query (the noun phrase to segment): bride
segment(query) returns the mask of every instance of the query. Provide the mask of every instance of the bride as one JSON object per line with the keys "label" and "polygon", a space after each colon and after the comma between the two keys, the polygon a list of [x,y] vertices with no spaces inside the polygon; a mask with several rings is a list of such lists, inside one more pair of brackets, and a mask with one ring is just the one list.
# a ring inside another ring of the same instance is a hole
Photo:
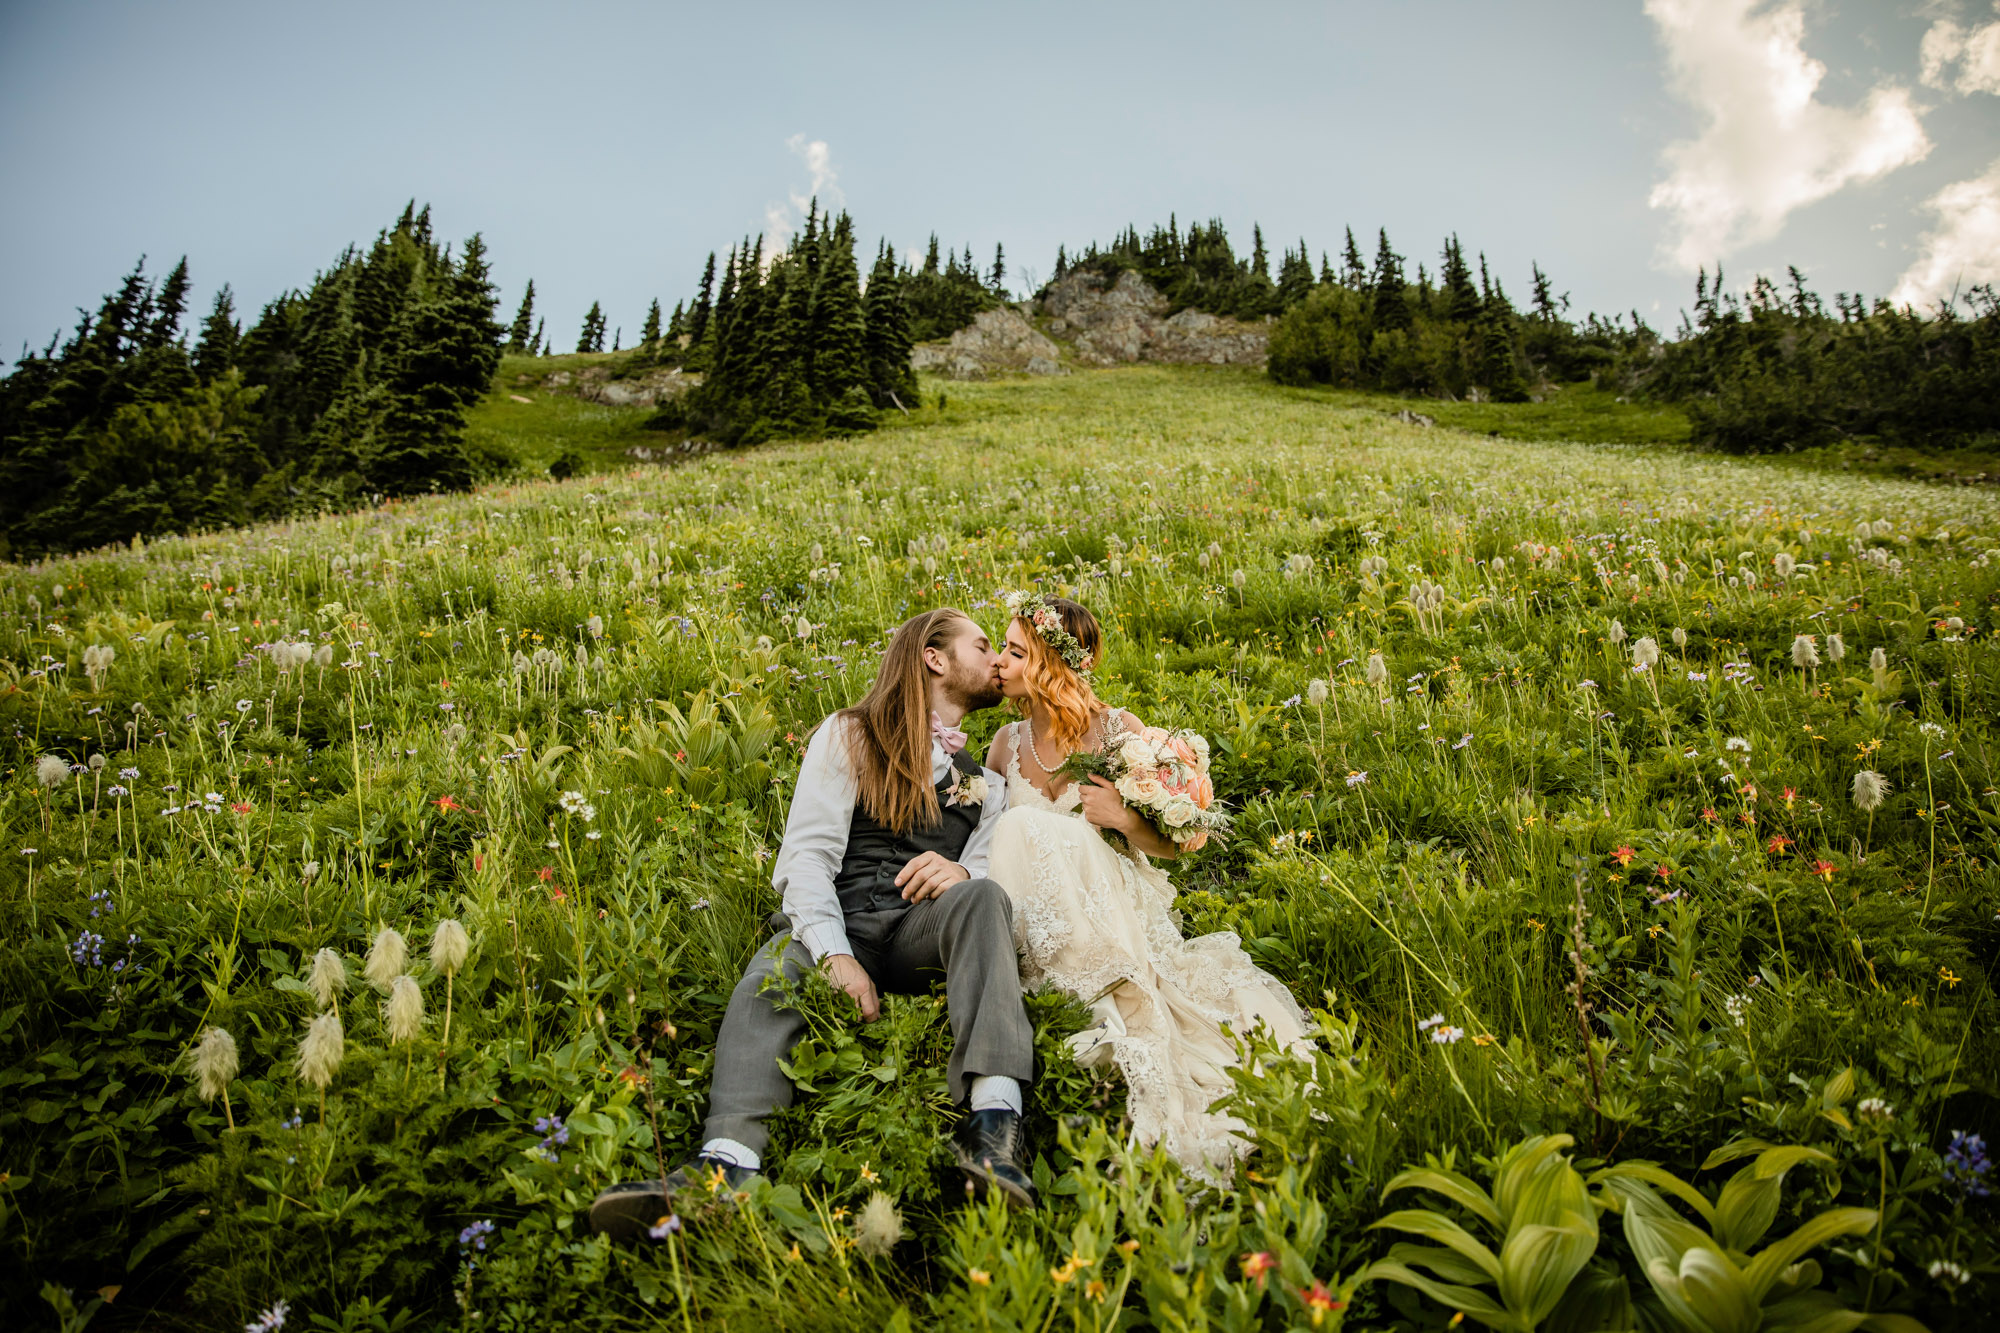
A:
{"label": "bride", "polygon": [[[1174,887],[1153,861],[1175,857],[1176,846],[1125,805],[1113,786],[1100,777],[1081,787],[1057,773],[1073,751],[1103,749],[1108,738],[1142,729],[1139,719],[1096,698],[1087,673],[1101,652],[1101,628],[1091,612],[1071,600],[1034,594],[1020,604],[1006,632],[1000,667],[1003,694],[1025,716],[998,731],[984,766],[1007,777],[1007,804],[994,829],[989,873],[1010,895],[1024,984],[1050,983],[1089,1002],[1097,1023],[1070,1039],[1079,1064],[1091,1069],[1113,1064],[1123,1073],[1134,1134],[1142,1144],[1160,1143],[1190,1173],[1210,1183],[1225,1183],[1234,1160],[1249,1150],[1240,1120],[1208,1110],[1232,1086],[1226,1070],[1237,1061],[1231,1033],[1246,1035],[1261,1021],[1282,1046],[1302,1051],[1307,1033],[1301,1009],[1278,981],[1251,963],[1234,932],[1182,939],[1172,909]],[[1129,850],[1117,850],[1102,832],[1119,833]]]}

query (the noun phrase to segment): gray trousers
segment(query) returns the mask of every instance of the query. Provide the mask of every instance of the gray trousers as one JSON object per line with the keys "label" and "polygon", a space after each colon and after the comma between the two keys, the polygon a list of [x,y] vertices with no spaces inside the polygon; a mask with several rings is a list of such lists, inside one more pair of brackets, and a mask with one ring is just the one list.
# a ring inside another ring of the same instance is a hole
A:
{"label": "gray trousers", "polygon": [[[904,909],[850,914],[845,923],[853,953],[882,993],[925,993],[940,978],[946,983],[948,1014],[954,1042],[948,1066],[948,1085],[955,1100],[965,1102],[973,1077],[1002,1074],[1027,1084],[1033,1077],[1033,1032],[1025,1011],[1012,932],[1012,905],[1003,888],[989,879],[973,879],[951,886],[941,895]],[[770,1140],[764,1118],[791,1103],[795,1087],[778,1066],[806,1032],[805,1016],[759,990],[775,971],[795,980],[815,965],[805,945],[781,935],[757,951],[733,993],[719,1033],[704,1141],[728,1137],[763,1155]]]}

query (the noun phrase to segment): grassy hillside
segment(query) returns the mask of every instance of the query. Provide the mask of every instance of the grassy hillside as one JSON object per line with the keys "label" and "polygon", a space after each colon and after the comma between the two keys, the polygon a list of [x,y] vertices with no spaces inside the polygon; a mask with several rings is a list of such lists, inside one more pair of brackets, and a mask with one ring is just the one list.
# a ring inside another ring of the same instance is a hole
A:
{"label": "grassy hillside", "polygon": [[[1678,1255],[1713,1226],[1724,1287],[1744,1253],[1816,1259],[1740,1299],[1826,1301],[1970,1329],[1993,1292],[1993,1211],[1963,1131],[1995,1132],[1996,734],[2000,503],[1986,493],[1732,462],[1647,446],[1534,443],[1390,422],[1377,404],[1274,389],[1249,375],[1141,368],[1043,381],[951,386],[867,439],[777,446],[0,570],[0,826],[1,1301],[46,1323],[118,1286],[92,1327],[220,1327],[287,1301],[292,1327],[1113,1328],[1117,1311],[1152,1326],[1425,1328],[1567,1290],[1575,1327],[1631,1327],[1626,1299],[1666,1310],[1641,1254]],[[924,606],[958,604],[997,630],[996,592],[1036,580],[1086,599],[1112,631],[1101,690],[1147,719],[1208,734],[1240,834],[1173,867],[1188,933],[1231,930],[1318,1015],[1314,1066],[1267,1058],[1230,1104],[1261,1145],[1229,1195],[1200,1194],[1122,1134],[1123,1089],[1074,1068],[1060,1045],[1084,1012],[1056,995],[1033,998],[1042,1058],[1029,1124],[1048,1207],[1029,1218],[964,1207],[943,1144],[943,1011],[932,998],[899,998],[867,1029],[819,988],[767,1185],[644,1250],[609,1250],[580,1227],[591,1194],[694,1147],[721,1006],[776,900],[767,878],[806,731],[868,681],[883,630]],[[1557,1229],[1505,1251],[1509,1274],[1400,1250],[1448,1279],[1421,1295],[1373,1225],[1396,1209],[1445,1209],[1499,1255],[1499,1235],[1435,1191],[1382,1192],[1426,1155],[1490,1188],[1492,1160],[1551,1133],[1558,1156],[1512,1157],[1508,1201]],[[511,362],[474,426],[510,448],[616,457],[642,416],[509,389]],[[402,1031],[361,969],[413,978],[423,1021]],[[189,1057],[207,1028],[230,1033],[238,1061],[203,1094]],[[876,1193],[900,1208],[902,1238],[854,1229]],[[468,960],[428,952],[444,919],[471,932]],[[1738,1161],[1710,1154],[1755,1140],[1800,1150]]]}

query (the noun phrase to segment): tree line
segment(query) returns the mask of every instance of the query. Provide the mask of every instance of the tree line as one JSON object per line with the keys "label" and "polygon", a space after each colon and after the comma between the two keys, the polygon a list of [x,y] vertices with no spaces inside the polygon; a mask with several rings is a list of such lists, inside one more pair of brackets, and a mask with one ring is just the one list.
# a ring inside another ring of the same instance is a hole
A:
{"label": "tree line", "polygon": [[476,232],[454,253],[434,236],[429,211],[413,203],[364,250],[350,246],[303,291],[288,291],[268,303],[246,331],[238,319],[226,284],[191,342],[183,327],[190,281],[185,258],[158,282],[146,276],[143,258],[112,294],[39,353],[26,353],[0,384],[0,556],[20,558],[364,503],[369,498],[465,488],[480,468],[464,446],[465,411],[485,393],[498,363],[501,336],[484,243]]}

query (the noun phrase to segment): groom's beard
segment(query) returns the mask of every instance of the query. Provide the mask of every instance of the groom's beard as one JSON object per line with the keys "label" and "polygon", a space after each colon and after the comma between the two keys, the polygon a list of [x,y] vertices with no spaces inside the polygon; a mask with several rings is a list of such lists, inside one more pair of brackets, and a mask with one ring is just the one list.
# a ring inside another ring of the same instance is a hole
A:
{"label": "groom's beard", "polygon": [[968,713],[979,711],[999,705],[1003,700],[1002,691],[990,674],[968,670],[953,674],[946,682],[946,693]]}

